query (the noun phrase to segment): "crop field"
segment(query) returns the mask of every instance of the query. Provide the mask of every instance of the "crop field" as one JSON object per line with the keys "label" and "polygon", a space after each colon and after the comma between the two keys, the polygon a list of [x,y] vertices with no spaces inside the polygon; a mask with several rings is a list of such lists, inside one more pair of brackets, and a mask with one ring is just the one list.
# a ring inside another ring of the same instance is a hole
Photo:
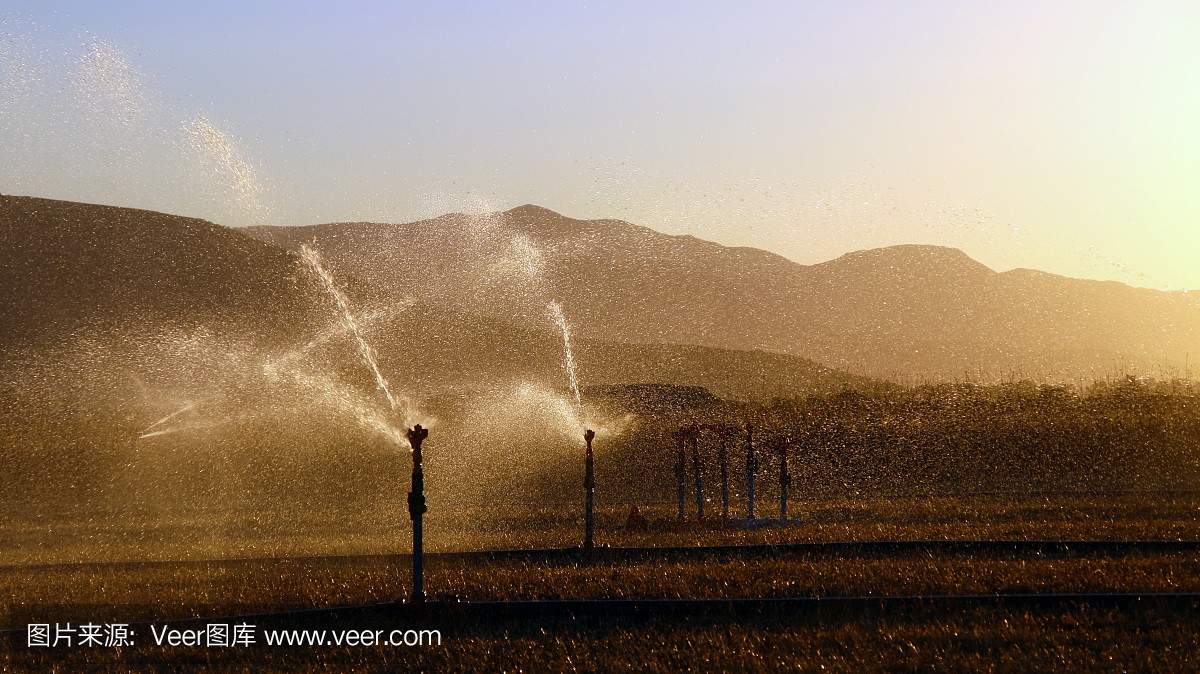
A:
{"label": "crop field", "polygon": [[[525,549],[503,554],[455,551],[453,535],[427,557],[424,579],[432,607],[422,614],[404,606],[373,613],[369,620],[306,617],[302,612],[249,620],[290,628],[363,626],[379,629],[416,625],[440,631],[440,647],[266,646],[221,649],[155,644],[150,637],[124,649],[23,649],[26,622],[121,620],[145,627],[188,618],[216,621],[226,617],[380,604],[404,598],[412,585],[405,530],[385,551],[339,555],[330,550],[278,557],[227,554],[253,549],[271,550],[271,541],[245,542],[210,560],[5,565],[0,571],[0,603],[8,643],[2,663],[11,670],[73,671],[86,665],[119,671],[202,665],[218,671],[314,671],[327,667],[356,670],[628,671],[829,669],[836,671],[936,669],[1180,671],[1196,667],[1200,612],[1194,602],[1145,600],[1118,606],[1066,601],[1043,605],[910,603],[900,605],[804,606],[731,615],[711,610],[688,615],[537,614],[491,617],[452,609],[484,603],[569,600],[726,599],[1133,593],[1143,595],[1200,593],[1200,551],[1194,547],[1085,549],[898,547],[790,547],[786,544],[820,542],[997,540],[1054,541],[1195,541],[1200,528],[1200,493],[1132,493],[972,495],[794,502],[791,511],[806,522],[793,527],[744,531],[711,527],[671,532],[624,532],[621,506],[611,505],[598,514],[598,552],[542,549],[574,545],[580,535],[580,508],[563,507],[443,518],[442,525],[458,527],[480,549]],[[670,504],[650,504],[647,515],[669,514]]]}
{"label": "crop field", "polygon": [[1023,610],[989,607],[951,612],[935,608],[882,614],[852,612],[812,615],[770,616],[744,623],[704,615],[685,620],[558,619],[501,624],[462,620],[455,630],[444,630],[442,646],[405,649],[350,647],[266,647],[239,649],[143,648],[121,652],[46,651],[8,655],[0,663],[16,671],[187,671],[269,672],[370,671],[460,671],[535,672],[588,671],[670,672],[687,671],[1032,671],[1193,671],[1198,649],[1196,609],[1113,610],[1069,605],[1055,609]]}
{"label": "crop field", "polygon": [[[596,513],[597,544],[617,546],[674,546],[877,540],[1200,540],[1200,491],[1131,492],[1061,492],[804,499],[794,495],[789,504],[789,517],[802,519],[803,526],[741,530],[713,526],[674,531],[625,532],[629,506],[638,505],[649,520],[675,517],[676,505],[668,502],[606,504],[602,497]],[[354,511],[336,508],[321,512],[291,510],[189,511],[134,515],[128,513],[39,515],[8,521],[0,532],[0,566],[74,562],[105,562],[407,553],[411,548],[411,525],[403,507],[403,493],[398,490],[392,503]],[[567,547],[581,543],[584,523],[582,504],[504,504],[447,511],[434,495],[426,518],[425,549],[430,552]],[[756,510],[761,518],[778,516],[778,502],[764,497]],[[745,515],[744,501],[731,504],[731,516]],[[709,512],[720,513],[720,503],[708,503]],[[694,502],[686,503],[688,516],[694,516]]]}
{"label": "crop field", "polygon": [[[406,603],[412,587],[412,525],[406,509],[407,465],[384,453],[370,455],[376,471],[340,471],[355,446],[330,445],[303,471],[266,450],[256,480],[223,484],[217,477],[235,475],[239,451],[206,454],[202,445],[161,446],[137,460],[162,462],[161,478],[132,485],[99,476],[79,500],[71,481],[12,500],[0,532],[0,629],[6,630],[0,667],[15,671],[326,671],[830,671],[1187,671],[1197,669],[1200,636],[1200,428],[1195,387],[1128,380],[1083,391],[1018,385],[892,388],[770,403],[730,403],[671,386],[630,402],[603,392],[594,399],[614,418],[632,419],[623,434],[597,440],[595,551],[584,551],[583,468],[571,449],[543,463],[509,460],[503,476],[440,460],[454,457],[452,448],[430,445],[424,525],[426,605]],[[29,626],[127,625],[136,634],[121,647],[72,645],[29,646]],[[211,626],[248,625],[256,639],[229,647],[164,637]],[[757,452],[755,522],[737,522],[749,511],[748,448]],[[414,635],[414,643],[363,644],[361,633]],[[633,505],[651,526],[626,528]],[[728,479],[729,523],[723,520],[722,473]],[[784,485],[788,485],[787,527],[778,521]],[[697,483],[706,519],[697,522]],[[684,522],[678,521],[681,476]]]}

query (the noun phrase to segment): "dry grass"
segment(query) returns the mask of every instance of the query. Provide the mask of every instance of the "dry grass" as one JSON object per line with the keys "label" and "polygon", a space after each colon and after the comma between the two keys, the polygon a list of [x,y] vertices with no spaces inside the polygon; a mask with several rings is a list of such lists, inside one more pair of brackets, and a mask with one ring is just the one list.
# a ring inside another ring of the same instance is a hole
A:
{"label": "dry grass", "polygon": [[1193,612],[1170,610],[1117,611],[1076,607],[1031,611],[986,607],[949,614],[925,611],[891,614],[799,616],[737,624],[700,618],[685,621],[643,620],[614,624],[607,620],[557,621],[503,625],[469,624],[447,633],[441,647],[409,648],[257,648],[251,649],[147,648],[125,652],[72,650],[0,653],[0,666],[15,671],[100,671],[357,672],[427,671],[498,672],[555,672],[588,671],[641,672],[733,671],[746,672],[803,671],[865,672],[870,671],[1140,672],[1195,671],[1200,650],[1200,627]]}
{"label": "dry grass", "polygon": [[[805,520],[805,526],[783,529],[668,532],[632,534],[622,531],[629,504],[601,506],[597,514],[597,541],[612,545],[710,545],[865,540],[978,539],[1115,540],[1200,540],[1200,493],[1164,493],[934,496],[930,497],[805,499],[801,489],[795,488],[788,514]],[[411,529],[400,491],[392,502],[356,510],[183,512],[94,514],[9,520],[0,529],[0,565],[65,562],[206,559],[402,553],[411,549]],[[449,509],[433,496],[425,525],[427,551],[563,547],[577,545],[583,535],[583,513],[580,504]],[[641,504],[648,518],[675,516],[674,504]],[[759,500],[757,514],[769,517],[778,513],[777,497]],[[746,512],[742,501],[732,505],[734,515]],[[707,503],[706,512],[719,513],[720,503]],[[694,500],[687,501],[687,514],[694,517]]]}
{"label": "dry grass", "polygon": [[[736,555],[716,554],[683,560],[527,561],[468,561],[429,559],[424,586],[431,595],[451,595],[468,601],[590,599],[726,598],[1019,593],[1152,592],[1200,592],[1200,553],[1045,558],[1005,556],[953,555],[838,556],[801,554],[746,558]],[[0,572],[0,605],[56,605],[66,601],[87,606],[144,606],[156,618],[194,617],[377,603],[404,597],[412,583],[408,559],[370,557],[232,561],[192,564],[74,566],[7,570]]]}
{"label": "dry grass", "polygon": [[[1159,555],[1044,559],[976,556],[849,558],[796,555],[749,559],[715,557],[681,561],[605,562],[590,564],[504,562],[450,563],[431,558],[426,569],[429,591],[477,600],[562,598],[820,596],[874,594],[944,594],[1005,591],[1200,591],[1194,555]],[[0,567],[0,605],[58,602],[63,596],[84,604],[155,604],[165,615],[186,615],[197,607],[250,606],[285,609],[368,603],[390,600],[410,584],[408,562],[400,557],[384,563],[377,557],[305,557],[301,555],[369,552],[384,555],[407,551],[411,536],[406,530],[389,537],[359,532],[338,540],[333,524],[310,514],[310,521],[291,519],[293,530],[265,530],[239,545],[186,547],[186,536],[155,549],[153,537],[114,551],[109,545],[120,533],[92,525],[101,532],[85,538],[86,523],[75,523],[74,540],[84,560],[130,559],[126,554],[148,551],[141,559],[227,558],[223,561],[185,564]],[[1200,494],[1127,494],[1123,495],[991,496],[816,501],[792,506],[808,523],[799,527],[750,531],[702,529],[670,533],[627,533],[619,529],[622,507],[601,511],[598,542],[618,546],[714,545],[867,540],[1010,539],[1079,540],[1200,540]],[[582,526],[577,508],[511,512],[504,517],[462,513],[427,522],[435,551],[460,548],[440,527],[461,533],[459,543],[482,542],[493,548],[551,547],[576,545]],[[283,559],[228,559],[239,554],[284,554]],[[193,531],[197,522],[175,525]]]}
{"label": "dry grass", "polygon": [[[36,652],[14,647],[0,653],[0,668],[25,671],[115,670],[207,667],[219,671],[396,671],[776,671],[781,670],[990,671],[1183,671],[1195,669],[1200,628],[1194,611],[1181,608],[1103,609],[1067,605],[1032,610],[989,607],[938,611],[934,608],[762,618],[738,623],[716,619],[560,619],[488,624],[466,620],[449,626],[442,648],[257,648],[240,651],[142,647],[129,652],[66,650]],[[683,559],[510,560],[496,561],[430,558],[426,572],[427,592],[470,600],[779,597],[1076,592],[1200,592],[1200,553],[1087,555],[975,554],[862,554],[796,553],[753,556],[715,552]],[[114,606],[148,619],[376,603],[404,596],[411,585],[407,558],[364,556],[0,568],[0,600],[5,626],[19,628],[42,607],[76,603],[84,613]],[[1198,539],[1197,497],[1185,494],[1002,497],[992,496],[814,501],[792,505],[809,523],[797,528],[746,532],[702,530],[669,534],[629,534],[616,530],[623,509],[613,507],[601,512],[601,541],[617,545],[721,544],[839,540],[981,538],[1070,539]],[[499,547],[562,545],[576,542],[580,525],[576,508],[563,508],[484,519],[461,514],[440,521],[460,527],[464,540],[493,541]],[[404,550],[408,534],[402,532],[389,546]],[[303,548],[303,529],[285,539]],[[318,549],[329,541],[319,538],[307,543]]]}

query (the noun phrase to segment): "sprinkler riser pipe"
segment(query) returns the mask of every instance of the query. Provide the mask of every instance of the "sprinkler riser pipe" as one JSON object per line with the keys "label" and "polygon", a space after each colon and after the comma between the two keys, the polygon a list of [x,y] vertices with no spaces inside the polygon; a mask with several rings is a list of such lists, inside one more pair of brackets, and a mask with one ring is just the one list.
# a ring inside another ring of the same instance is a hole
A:
{"label": "sprinkler riser pipe", "polygon": [[694,425],[690,431],[690,437],[692,445],[693,460],[695,476],[697,512],[697,520],[703,520],[704,516],[704,507],[702,485],[702,469],[698,447],[698,441],[699,431]]}
{"label": "sprinkler riser pipe", "polygon": [[413,545],[413,588],[412,597],[413,601],[418,602],[424,601],[425,597],[423,590],[423,525],[422,518],[419,514],[413,521],[414,542]]}
{"label": "sprinkler riser pipe", "polygon": [[425,595],[423,591],[423,534],[422,517],[427,508],[424,492],[421,444],[428,435],[428,430],[423,428],[418,424],[406,434],[412,449],[413,466],[411,490],[408,495],[408,507],[413,526],[413,549],[412,560],[413,588],[411,599],[414,603],[425,602]]}
{"label": "sprinkler riser pipe", "polygon": [[682,429],[675,434],[678,441],[678,454],[675,469],[677,478],[678,498],[678,522],[682,523],[685,518],[685,510],[684,506],[686,494],[685,478],[686,468],[686,460],[685,447],[686,431]]}
{"label": "sprinkler riser pipe", "polygon": [[594,531],[594,493],[595,485],[592,441],[595,435],[593,430],[587,429],[584,435],[586,446],[585,471],[585,536],[584,547],[590,549],[594,547],[593,535]]}
{"label": "sprinkler riser pipe", "polygon": [[748,489],[748,519],[755,519],[754,504],[754,478],[757,467],[757,462],[754,452],[752,429],[752,425],[747,424],[747,454],[746,465]]}
{"label": "sprinkler riser pipe", "polygon": [[781,486],[781,514],[780,518],[782,522],[787,520],[787,497],[788,488],[785,484]]}
{"label": "sprinkler riser pipe", "polygon": [[413,542],[412,565],[413,583],[412,600],[417,602],[424,601],[423,584],[423,514],[426,510],[426,504],[423,492],[423,472],[414,472],[412,476],[412,490],[409,494],[408,501],[410,515],[413,525]]}
{"label": "sprinkler riser pipe", "polygon": [[754,476],[752,472],[748,474],[748,515],[749,519],[755,519],[754,504]]}
{"label": "sprinkler riser pipe", "polygon": [[723,520],[728,520],[729,514],[728,462],[725,433],[721,432],[719,436],[719,458],[722,489],[722,516]]}
{"label": "sprinkler riser pipe", "polygon": [[786,522],[787,518],[787,511],[788,489],[790,485],[791,478],[788,470],[788,451],[791,443],[789,439],[784,439],[781,444],[780,483],[780,518],[781,522]]}

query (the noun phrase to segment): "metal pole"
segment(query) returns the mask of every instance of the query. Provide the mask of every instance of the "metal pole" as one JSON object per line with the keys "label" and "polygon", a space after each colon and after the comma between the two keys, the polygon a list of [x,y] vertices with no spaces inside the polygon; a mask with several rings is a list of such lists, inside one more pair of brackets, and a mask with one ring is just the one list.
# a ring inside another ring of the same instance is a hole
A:
{"label": "metal pole", "polygon": [[423,489],[423,477],[421,445],[423,441],[428,435],[428,431],[418,424],[406,434],[412,449],[413,466],[412,471],[412,486],[408,496],[408,508],[413,524],[413,551],[412,555],[413,571],[413,589],[411,601],[416,603],[425,602],[425,595],[423,591],[423,556],[422,533],[422,516],[427,510]]}
{"label": "metal pole", "polygon": [[719,457],[722,491],[722,519],[727,522],[729,518],[729,499],[728,478],[727,463],[728,465],[727,450],[727,443],[728,429],[724,427],[717,428],[719,443]]}
{"label": "metal pole", "polygon": [[704,515],[702,485],[702,467],[698,447],[699,430],[698,426],[693,425],[689,431],[692,449],[696,488],[696,498],[698,514],[698,521],[704,519]]}
{"label": "metal pole", "polygon": [[677,461],[675,465],[675,470],[677,478],[678,494],[678,522],[683,524],[685,516],[684,510],[685,490],[686,456],[685,451],[685,443],[687,435],[686,429],[682,428],[674,434],[677,440],[678,448]]}
{"label": "metal pole", "polygon": [[781,523],[786,523],[787,517],[787,506],[788,490],[791,479],[788,470],[788,450],[791,443],[790,438],[785,438],[780,442],[781,454],[780,477],[780,519]]}
{"label": "metal pole", "polygon": [[752,429],[752,425],[747,422],[747,454],[746,465],[748,485],[748,515],[749,519],[755,519],[754,508],[754,478],[757,467],[757,461],[754,452]]}
{"label": "metal pole", "polygon": [[585,488],[585,535],[584,548],[589,549],[594,548],[593,537],[594,522],[593,509],[594,489],[595,485],[593,463],[592,441],[595,436],[594,430],[586,429],[584,435],[586,445],[585,476],[584,484]]}

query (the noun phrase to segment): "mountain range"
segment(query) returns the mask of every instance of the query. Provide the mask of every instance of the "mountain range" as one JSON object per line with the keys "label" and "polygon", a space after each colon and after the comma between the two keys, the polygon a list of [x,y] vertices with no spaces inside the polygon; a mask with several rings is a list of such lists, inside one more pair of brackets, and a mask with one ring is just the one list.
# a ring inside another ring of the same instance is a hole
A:
{"label": "mountain range", "polygon": [[[391,440],[400,413],[389,408],[339,305],[299,250],[305,242],[320,250],[383,378],[438,430],[428,468],[455,485],[495,485],[526,498],[525,478],[577,485],[579,435],[567,388],[563,323],[567,323],[589,423],[598,421],[606,480],[669,479],[674,445],[663,429],[710,413],[735,417],[748,409],[803,416],[809,410],[857,410],[866,426],[813,426],[828,437],[822,476],[858,460],[868,475],[939,475],[947,456],[969,456],[982,473],[1013,474],[987,433],[963,434],[954,415],[940,410],[972,387],[948,387],[928,398],[931,414],[962,454],[935,453],[914,472],[893,470],[895,443],[920,442],[931,423],[894,427],[895,413],[923,395],[880,407],[892,387],[861,373],[930,379],[961,378],[963,370],[1011,368],[1025,376],[1051,378],[1109,367],[1183,363],[1196,346],[1197,308],[1191,293],[1165,293],[1022,270],[997,273],[948,247],[904,246],[855,253],[821,264],[803,267],[771,253],[667,235],[616,220],[574,220],[531,205],[502,213],[458,214],[407,224],[358,223],[236,230],[200,220],[142,210],[0,195],[0,485],[6,513],[42,513],[46,508],[173,507],[195,504],[370,503],[404,477]],[[1132,446],[1177,436],[1105,431],[1093,442],[1051,417],[1048,428],[1082,443],[1085,460],[1111,437]],[[1016,443],[1043,457],[1042,436],[1009,421]],[[864,443],[857,429],[878,427],[887,441]],[[1054,400],[1063,391],[1041,390],[1036,401]],[[763,407],[735,400],[778,398]],[[879,449],[886,463],[860,458]],[[886,391],[883,397],[860,396],[868,388]]]}
{"label": "mountain range", "polygon": [[557,301],[579,334],[612,342],[643,344],[681,344],[798,356],[863,375],[912,381],[1014,378],[1049,380],[1102,377],[1119,373],[1183,374],[1190,357],[1200,353],[1200,294],[1135,288],[1117,282],[1074,279],[1028,269],[995,272],[952,247],[905,245],[849,253],[831,261],[804,266],[763,250],[725,246],[688,236],[673,236],[617,220],[576,220],[531,204],[500,213],[454,214],[406,224],[342,223],[295,227],[248,226],[242,233],[292,252],[307,242],[320,249],[338,274],[353,274],[370,285],[420,297],[436,305],[533,329],[547,325],[545,302]]}
{"label": "mountain range", "polygon": [[[69,349],[72,342],[85,339],[135,362],[140,346],[167,333],[195,341],[195,334],[203,334],[206,343],[286,352],[340,328],[340,311],[299,255],[244,235],[250,233],[195,219],[141,210],[0,194],[0,362],[40,352]],[[541,304],[539,321],[512,322],[472,310],[469,303],[444,303],[445,295],[431,295],[410,284],[389,283],[366,267],[364,275],[320,245],[388,379],[419,391],[432,392],[524,379],[565,387],[562,333]],[[576,339],[573,348],[585,385],[653,382],[706,387],[720,395],[734,397],[796,395],[835,391],[867,380],[794,355],[689,344],[632,343],[592,330],[593,338]],[[339,369],[362,370],[348,335],[342,335]]]}

